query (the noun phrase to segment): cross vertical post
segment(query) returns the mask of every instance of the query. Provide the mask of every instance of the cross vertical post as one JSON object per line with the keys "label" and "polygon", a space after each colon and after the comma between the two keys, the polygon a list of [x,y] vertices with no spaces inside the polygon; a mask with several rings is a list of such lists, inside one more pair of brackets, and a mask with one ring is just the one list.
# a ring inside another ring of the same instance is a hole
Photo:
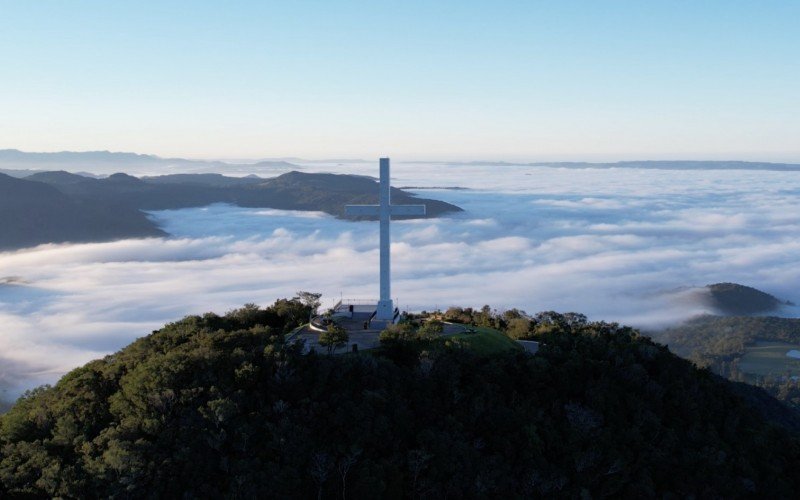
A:
{"label": "cross vertical post", "polygon": [[391,209],[390,166],[389,158],[381,158],[379,162],[380,178],[379,194],[380,230],[380,300],[378,305],[376,318],[385,319],[393,317],[393,306],[391,296],[391,274],[390,251],[391,240],[390,233]]}
{"label": "cross vertical post", "polygon": [[381,158],[379,165],[380,178],[379,187],[379,205],[349,205],[345,207],[345,214],[351,216],[361,216],[378,217],[380,225],[380,298],[377,306],[376,319],[391,322],[395,319],[393,303],[391,297],[391,271],[390,254],[391,246],[390,223],[392,215],[406,216],[425,215],[426,211],[425,205],[391,205],[390,169],[390,158]]}

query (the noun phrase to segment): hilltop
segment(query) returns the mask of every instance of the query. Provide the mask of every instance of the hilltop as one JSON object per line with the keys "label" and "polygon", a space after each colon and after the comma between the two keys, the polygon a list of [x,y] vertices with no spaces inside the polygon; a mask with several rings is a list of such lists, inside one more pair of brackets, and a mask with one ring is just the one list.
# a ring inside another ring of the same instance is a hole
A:
{"label": "hilltop", "polygon": [[718,283],[705,286],[708,294],[707,301],[709,305],[724,315],[749,315],[773,312],[785,303],[773,296],[754,288],[734,283]]}
{"label": "hilltop", "polygon": [[[0,193],[9,193],[0,200],[0,222],[5,222],[0,239],[0,250],[19,248],[43,243],[60,242],[106,241],[114,239],[166,235],[142,211],[206,206],[215,203],[226,203],[246,207],[322,211],[343,219],[345,204],[377,203],[377,184],[373,179],[355,175],[310,174],[293,171],[273,178],[265,179],[253,176],[239,178],[213,174],[181,174],[139,178],[121,172],[99,179],[62,171],[37,172],[21,180],[0,173]],[[430,218],[461,211],[460,207],[440,201],[416,197],[404,191],[392,188],[394,202],[424,204],[428,208],[425,217]]]}
{"label": "hilltop", "polygon": [[431,337],[399,337],[374,352],[333,356],[302,354],[301,346],[284,342],[284,338],[310,311],[295,299],[281,300],[264,310],[251,305],[224,315],[190,316],[140,339],[114,355],[90,363],[64,376],[55,387],[38,389],[24,396],[0,421],[0,494],[52,497],[353,497],[479,497],[512,498],[536,496],[590,497],[792,497],[798,492],[800,457],[796,415],[778,405],[782,420],[769,416],[767,396],[741,398],[733,384],[696,367],[627,327],[586,321],[581,315],[540,314],[529,321],[527,334],[542,342],[536,356],[513,350],[482,355],[459,342],[443,342]]}
{"label": "hilltop", "polygon": [[692,286],[682,287],[662,292],[658,295],[678,305],[682,305],[690,311],[701,311],[705,314],[710,314],[720,316],[746,316],[791,314],[789,308],[795,305],[790,300],[782,300],[764,291],[748,286],[736,283],[723,282],[699,286]]}

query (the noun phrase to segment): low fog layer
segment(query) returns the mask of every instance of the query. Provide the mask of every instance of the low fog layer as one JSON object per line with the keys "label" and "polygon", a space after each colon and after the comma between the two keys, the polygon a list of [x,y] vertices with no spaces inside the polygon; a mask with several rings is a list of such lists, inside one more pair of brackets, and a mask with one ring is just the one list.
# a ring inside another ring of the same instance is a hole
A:
{"label": "low fog layer", "polygon": [[[705,311],[679,288],[728,281],[754,286],[785,300],[800,302],[795,290],[800,274],[797,259],[800,254],[800,174],[789,172],[713,171],[574,170],[527,167],[393,165],[394,186],[464,187],[468,190],[425,190],[420,193],[459,205],[467,212],[447,219],[393,222],[393,293],[401,308],[415,310],[489,304],[498,309],[517,307],[532,313],[543,310],[576,311],[600,319],[642,326],[665,325]],[[340,298],[374,298],[377,294],[377,223],[341,221],[321,213],[250,209],[219,205],[204,208],[157,212],[152,215],[173,238],[117,241],[103,244],[53,245],[0,254],[0,387],[8,396],[41,383],[52,382],[69,369],[112,352],[167,322],[192,313],[222,312],[251,301],[263,305],[301,290],[322,292],[327,307]],[[306,170],[376,175],[377,164],[330,165],[308,164]]]}

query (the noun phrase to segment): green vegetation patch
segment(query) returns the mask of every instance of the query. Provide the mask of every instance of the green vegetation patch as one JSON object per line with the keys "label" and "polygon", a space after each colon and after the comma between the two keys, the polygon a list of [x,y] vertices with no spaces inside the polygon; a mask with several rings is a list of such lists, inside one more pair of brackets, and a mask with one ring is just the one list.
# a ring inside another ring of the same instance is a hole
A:
{"label": "green vegetation patch", "polygon": [[[795,361],[784,355],[790,350],[800,345],[800,318],[760,317],[735,317],[701,316],[678,326],[661,331],[647,332],[653,339],[668,346],[675,353],[732,380],[754,383],[793,409],[800,411],[800,382],[784,378],[785,374],[798,375],[800,370]],[[766,346],[780,346],[771,349]]]}
{"label": "green vegetation patch", "polygon": [[[285,336],[308,317],[312,309],[299,298],[280,300],[264,310],[251,304],[224,315],[189,316],[137,341],[117,353],[69,372],[57,385],[28,392],[0,420],[0,498],[716,498],[793,498],[800,489],[800,445],[797,416],[777,404],[784,429],[771,426],[762,413],[765,403],[755,396],[746,402],[734,393],[734,385],[695,367],[631,329],[614,324],[567,321],[565,315],[546,314],[551,321],[536,331],[542,346],[535,357],[513,350],[514,343],[489,326],[470,327],[475,333],[455,333],[445,340],[470,344],[472,348],[433,348],[442,324],[398,325],[382,334],[383,348],[369,355],[303,354],[298,345],[285,343]],[[489,356],[477,355],[482,348],[508,351]]]}
{"label": "green vegetation patch", "polygon": [[800,359],[792,358],[786,355],[789,350],[800,350],[800,345],[780,342],[761,341],[757,341],[755,345],[746,347],[744,356],[741,359],[738,366],[739,370],[744,373],[762,376],[775,376],[786,375],[791,376],[800,375]]}
{"label": "green vegetation patch", "polygon": [[446,337],[445,343],[459,343],[481,355],[488,355],[517,350],[523,350],[520,345],[500,331],[486,327],[479,327],[466,327],[467,331]]}

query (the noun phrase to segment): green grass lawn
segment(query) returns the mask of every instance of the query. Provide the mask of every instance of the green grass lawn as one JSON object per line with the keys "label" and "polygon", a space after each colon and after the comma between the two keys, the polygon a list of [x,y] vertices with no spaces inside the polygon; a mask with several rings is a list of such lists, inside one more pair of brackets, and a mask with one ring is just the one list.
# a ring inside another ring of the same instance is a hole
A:
{"label": "green grass lawn", "polygon": [[501,332],[492,328],[482,327],[467,327],[474,331],[474,333],[470,332],[459,333],[447,336],[445,342],[456,340],[464,343],[464,345],[480,354],[487,355],[513,350],[522,350],[521,346]]}
{"label": "green grass lawn", "polygon": [[800,345],[777,342],[757,341],[756,345],[747,347],[745,354],[741,359],[739,363],[739,371],[760,376],[775,376],[787,374],[790,375],[800,375],[800,360],[785,356],[789,350],[795,349],[800,350]]}

